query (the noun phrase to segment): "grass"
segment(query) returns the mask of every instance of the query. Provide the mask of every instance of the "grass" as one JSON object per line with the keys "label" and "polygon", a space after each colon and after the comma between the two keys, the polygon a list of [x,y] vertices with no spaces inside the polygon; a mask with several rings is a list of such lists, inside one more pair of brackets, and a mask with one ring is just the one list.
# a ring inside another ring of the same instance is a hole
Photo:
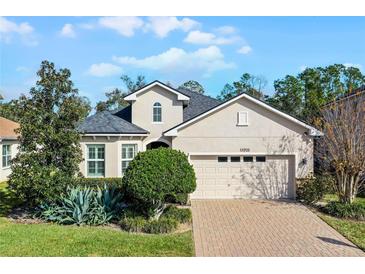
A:
{"label": "grass", "polygon": [[[337,218],[321,212],[318,212],[318,216],[328,224],[349,240],[355,244],[360,248],[365,251],[365,221],[358,221],[346,219]],[[332,194],[327,194],[322,201],[325,202],[334,201],[338,201],[337,195]],[[360,203],[365,204],[365,198],[356,198],[354,203]]]}
{"label": "grass", "polygon": [[132,234],[109,228],[93,227],[64,226],[53,224],[22,224],[11,222],[8,218],[4,217],[14,205],[18,203],[13,194],[9,192],[5,183],[0,183],[0,217],[0,249],[0,256],[194,256],[193,240],[191,231],[180,233],[164,235],[156,235]]}
{"label": "grass", "polygon": [[[327,202],[333,201],[337,201],[339,200],[336,194],[326,194],[322,200],[322,202],[329,203]],[[365,205],[365,198],[359,197],[357,197],[354,202],[354,203],[358,203],[363,204]]]}
{"label": "grass", "polygon": [[349,220],[347,219],[341,219],[330,216],[326,214],[320,213],[318,213],[319,217],[335,229],[341,234],[360,248],[365,251],[365,222]]}

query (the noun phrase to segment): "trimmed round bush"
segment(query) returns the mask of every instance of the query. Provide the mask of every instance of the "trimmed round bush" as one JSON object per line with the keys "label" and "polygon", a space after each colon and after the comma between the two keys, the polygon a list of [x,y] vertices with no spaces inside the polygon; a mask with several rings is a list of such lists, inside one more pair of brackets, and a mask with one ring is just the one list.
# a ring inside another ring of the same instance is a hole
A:
{"label": "trimmed round bush", "polygon": [[172,196],[168,196],[166,199],[167,202],[173,203],[181,205],[185,205],[189,204],[189,198],[187,193],[182,193]]}
{"label": "trimmed round bush", "polygon": [[190,164],[186,155],[182,152],[168,148],[159,148],[139,153],[129,165],[123,178],[123,182],[127,195],[132,201],[141,206],[142,211],[148,216],[155,216],[157,208],[162,208],[163,204],[168,200],[168,197],[175,197],[178,195],[192,193],[196,187],[196,180],[194,170]]}

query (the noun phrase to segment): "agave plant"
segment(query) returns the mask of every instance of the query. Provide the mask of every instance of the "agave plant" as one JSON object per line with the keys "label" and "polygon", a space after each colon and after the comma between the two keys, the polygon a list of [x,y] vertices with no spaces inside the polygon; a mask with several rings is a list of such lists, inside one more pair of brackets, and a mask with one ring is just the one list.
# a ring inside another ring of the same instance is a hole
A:
{"label": "agave plant", "polygon": [[123,208],[126,207],[126,204],[122,202],[122,195],[118,189],[114,187],[107,187],[105,184],[104,186],[101,190],[98,186],[97,189],[96,196],[96,200],[99,205],[104,207],[106,212],[114,212],[112,213],[119,211]]}
{"label": "agave plant", "polygon": [[66,194],[61,199],[61,204],[60,208],[65,209],[69,214],[60,222],[66,224],[75,224],[79,225],[83,224],[87,224],[90,216],[89,216],[92,210],[94,194],[92,188],[85,188],[81,189],[79,186],[75,188],[68,188]]}
{"label": "agave plant", "polygon": [[65,194],[60,197],[57,203],[50,205],[43,205],[40,209],[41,212],[40,217],[46,220],[59,223],[60,224],[75,224],[80,225],[84,224],[95,225],[99,225],[106,224],[118,214],[123,205],[122,200],[122,196],[117,189],[104,186],[102,189],[98,188],[95,190],[88,187],[84,188],[78,187],[68,188]]}

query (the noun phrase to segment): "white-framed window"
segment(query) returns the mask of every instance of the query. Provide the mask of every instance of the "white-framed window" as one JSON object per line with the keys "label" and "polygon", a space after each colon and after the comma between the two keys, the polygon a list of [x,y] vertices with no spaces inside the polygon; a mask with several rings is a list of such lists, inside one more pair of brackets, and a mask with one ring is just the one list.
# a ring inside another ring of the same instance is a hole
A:
{"label": "white-framed window", "polygon": [[153,122],[162,122],[162,107],[160,103],[159,102],[155,102],[157,103],[154,103],[153,108]]}
{"label": "white-framed window", "polygon": [[88,177],[104,177],[105,175],[105,145],[97,144],[89,144],[91,145],[87,145],[87,173]]}
{"label": "white-framed window", "polygon": [[6,168],[10,167],[11,155],[11,145],[2,145],[2,168]]}
{"label": "white-framed window", "polygon": [[248,126],[248,112],[246,111],[239,111],[237,114],[237,125],[240,126]]}
{"label": "white-framed window", "polygon": [[129,164],[134,158],[137,153],[138,148],[137,144],[122,144],[122,152],[121,150],[122,155],[121,159],[122,159],[121,163],[122,167],[122,174],[123,176],[125,172],[128,167]]}

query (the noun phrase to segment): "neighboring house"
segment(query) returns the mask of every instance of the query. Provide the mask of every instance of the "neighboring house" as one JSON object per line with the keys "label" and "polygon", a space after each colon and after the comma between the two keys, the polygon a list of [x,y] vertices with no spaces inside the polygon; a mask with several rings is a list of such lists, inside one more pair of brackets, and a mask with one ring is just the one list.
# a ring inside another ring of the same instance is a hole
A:
{"label": "neighboring house", "polygon": [[304,177],[313,171],[313,138],[322,135],[315,128],[258,100],[247,94],[241,94],[224,102],[184,89],[174,89],[158,81],[155,81],[125,97],[131,104],[125,108],[114,112],[105,111],[88,117],[79,127],[82,137],[81,145],[85,161],[80,164],[81,172],[87,177],[121,177],[134,157],[138,152],[159,147],[169,147],[185,152],[195,170],[197,179],[197,190],[190,195],[192,199],[237,198],[295,198],[295,179]]}
{"label": "neighboring house", "polygon": [[18,147],[18,136],[16,132],[15,134],[15,129],[19,128],[19,124],[17,123],[2,117],[0,117],[0,182],[6,180],[8,176],[9,176],[11,172],[10,161],[17,153]]}

